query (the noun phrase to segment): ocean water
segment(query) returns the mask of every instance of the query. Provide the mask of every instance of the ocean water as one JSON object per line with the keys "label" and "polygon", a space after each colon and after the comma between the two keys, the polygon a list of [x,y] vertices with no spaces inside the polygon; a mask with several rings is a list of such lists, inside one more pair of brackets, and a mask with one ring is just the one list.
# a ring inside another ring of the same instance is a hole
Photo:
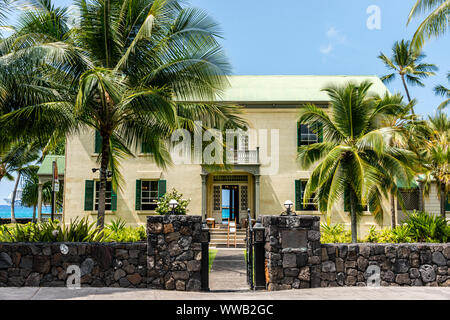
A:
{"label": "ocean water", "polygon": [[[16,205],[15,206],[15,217],[18,218],[32,218],[33,214],[33,208],[24,207]],[[10,218],[11,216],[11,206],[9,205],[0,205],[0,218]],[[48,206],[43,206],[42,209],[42,213],[50,213],[52,209]],[[37,211],[36,214],[37,216]]]}

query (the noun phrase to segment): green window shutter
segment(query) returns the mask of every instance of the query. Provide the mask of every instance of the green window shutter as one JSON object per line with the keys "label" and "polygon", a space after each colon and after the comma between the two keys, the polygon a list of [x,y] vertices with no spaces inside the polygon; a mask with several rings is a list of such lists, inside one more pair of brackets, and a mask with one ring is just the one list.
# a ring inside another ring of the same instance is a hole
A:
{"label": "green window shutter", "polygon": [[94,181],[92,180],[86,180],[85,183],[85,201],[84,210],[87,211],[93,211],[94,207]]}
{"label": "green window shutter", "polygon": [[301,145],[301,138],[302,140],[301,131],[301,125],[299,121],[297,124],[297,146],[300,147]]}
{"label": "green window shutter", "polygon": [[95,153],[99,153],[101,152],[102,144],[102,138],[99,132],[97,130],[95,133]]}
{"label": "green window shutter", "polygon": [[114,189],[112,189],[111,192],[111,211],[117,211],[117,195]]}
{"label": "green window shutter", "polygon": [[136,180],[136,193],[135,208],[137,211],[141,210],[141,180]]}
{"label": "green window shutter", "polygon": [[302,194],[302,184],[301,180],[295,180],[295,210],[299,210],[299,211],[303,210],[303,206],[302,201],[303,203]]}
{"label": "green window shutter", "polygon": [[151,150],[150,145],[144,142],[141,145],[141,153],[144,154],[150,154],[151,152]]}
{"label": "green window shutter", "polygon": [[162,198],[166,193],[166,180],[159,180],[158,183],[158,198]]}

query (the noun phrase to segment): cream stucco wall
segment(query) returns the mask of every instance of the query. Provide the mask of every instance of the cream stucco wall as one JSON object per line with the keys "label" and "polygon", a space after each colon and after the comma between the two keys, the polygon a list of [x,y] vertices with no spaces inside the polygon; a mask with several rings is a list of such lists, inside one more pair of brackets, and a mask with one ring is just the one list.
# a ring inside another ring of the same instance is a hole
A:
{"label": "cream stucco wall", "polygon": [[[283,206],[284,200],[295,200],[295,180],[309,178],[310,171],[300,167],[296,161],[297,139],[297,126],[298,108],[247,108],[244,116],[248,121],[250,129],[267,129],[267,144],[262,140],[260,135],[256,134],[256,140],[250,140],[250,150],[260,146],[260,155],[274,155],[277,170],[273,171],[269,170],[270,164],[261,165],[260,200],[260,214],[267,215],[279,214],[284,210]],[[189,214],[201,215],[202,192],[201,165],[183,165],[173,166],[163,170],[157,167],[150,157],[138,156],[121,161],[121,172],[124,180],[121,189],[117,191],[117,210],[113,212],[107,212],[106,222],[119,218],[123,219],[130,224],[145,224],[146,216],[154,213],[146,211],[135,211],[136,180],[147,179],[162,179],[167,181],[167,191],[175,188],[183,194],[185,198],[190,198]],[[78,135],[70,137],[67,142],[66,160],[65,193],[65,222],[75,218],[88,216],[94,222],[97,213],[84,211],[84,194],[85,180],[98,180],[99,173],[92,173],[92,168],[98,167],[97,156],[94,152],[94,132],[90,130],[85,130]],[[333,223],[343,223],[349,226],[348,213],[343,212],[343,206],[340,202],[334,206],[331,215]],[[364,234],[369,227],[376,224],[372,216],[368,213],[360,220],[360,229]],[[213,216],[212,209],[212,184],[209,178],[207,203],[208,211],[208,216]],[[279,136],[279,147],[278,158],[276,144],[270,145],[271,130],[279,131],[274,136]],[[249,175],[249,199],[253,199],[254,195],[253,175]],[[390,226],[390,217],[386,216],[383,222],[383,226]],[[304,211],[297,214],[311,214],[320,215],[319,212]],[[254,203],[250,200],[249,207],[254,211]],[[389,209],[389,202],[384,205]]]}

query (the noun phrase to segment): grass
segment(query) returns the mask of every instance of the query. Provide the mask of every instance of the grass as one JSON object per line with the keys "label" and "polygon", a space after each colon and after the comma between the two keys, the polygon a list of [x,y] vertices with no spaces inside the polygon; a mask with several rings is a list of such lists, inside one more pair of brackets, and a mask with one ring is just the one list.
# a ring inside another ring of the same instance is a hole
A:
{"label": "grass", "polygon": [[208,272],[210,272],[218,250],[214,249],[209,249],[209,267]]}

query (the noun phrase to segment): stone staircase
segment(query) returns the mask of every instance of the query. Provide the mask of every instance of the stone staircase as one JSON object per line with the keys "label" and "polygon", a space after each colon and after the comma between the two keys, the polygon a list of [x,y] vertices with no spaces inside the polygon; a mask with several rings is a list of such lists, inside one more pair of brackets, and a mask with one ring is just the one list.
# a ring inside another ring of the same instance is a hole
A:
{"label": "stone staircase", "polygon": [[[230,233],[230,237],[229,246],[227,244],[227,228],[222,227],[220,228],[210,229],[211,236],[210,247],[213,248],[235,248],[234,243],[234,234]],[[246,229],[237,229],[236,238],[236,248],[245,248],[246,246],[245,238],[246,238]]]}

